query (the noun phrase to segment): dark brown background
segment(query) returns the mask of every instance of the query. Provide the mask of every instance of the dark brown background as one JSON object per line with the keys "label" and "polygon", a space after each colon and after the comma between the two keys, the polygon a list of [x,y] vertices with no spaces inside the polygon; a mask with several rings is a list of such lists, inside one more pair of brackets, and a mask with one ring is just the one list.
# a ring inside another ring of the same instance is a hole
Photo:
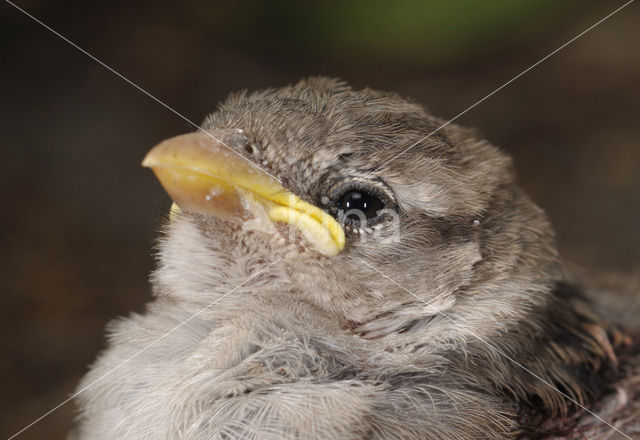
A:
{"label": "dark brown background", "polygon": [[[1,169],[0,264],[0,434],[6,438],[66,398],[103,344],[103,327],[110,318],[141,309],[150,296],[146,278],[153,265],[151,251],[156,231],[170,203],[149,171],[138,166],[145,152],[161,139],[191,130],[187,123],[4,2],[0,5]],[[567,2],[514,16],[484,11],[491,21],[468,34],[462,32],[478,24],[479,10],[463,10],[464,20],[438,28],[437,20],[419,26],[422,15],[385,9],[379,1],[353,16],[333,3],[300,5],[293,1],[264,4],[256,0],[237,3],[195,2],[19,2],[27,10],[195,122],[199,122],[229,91],[287,84],[309,74],[337,75],[356,85],[395,90],[426,104],[437,116],[452,117],[622,4],[611,1]],[[640,253],[640,5],[633,4],[462,117],[459,122],[479,128],[489,139],[514,155],[522,185],[546,209],[556,227],[560,249],[571,260],[590,268],[626,273],[639,269]],[[17,438],[63,438],[73,416],[73,405],[66,404]]]}

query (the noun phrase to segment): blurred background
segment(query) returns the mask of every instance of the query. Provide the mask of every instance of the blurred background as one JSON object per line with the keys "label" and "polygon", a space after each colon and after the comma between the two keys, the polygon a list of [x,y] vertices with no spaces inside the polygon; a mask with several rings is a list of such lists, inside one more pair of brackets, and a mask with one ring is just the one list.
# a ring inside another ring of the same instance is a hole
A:
{"label": "blurred background", "polygon": [[[7,438],[66,398],[104,343],[104,326],[111,318],[143,309],[150,296],[147,280],[153,265],[151,248],[170,203],[151,173],[139,166],[145,152],[162,139],[192,130],[187,123],[5,2],[0,5],[0,120],[1,134],[0,187],[2,214],[0,220],[0,434]],[[285,85],[307,75],[339,76],[357,86],[393,90],[414,98],[442,118],[451,118],[621,5],[622,1],[474,0],[310,2],[284,1],[93,2],[28,0],[17,4],[194,122],[200,122],[229,91]],[[552,218],[563,255],[585,268],[616,273],[637,273],[640,266],[640,8],[635,2],[460,118],[457,122],[477,127],[484,136],[514,155],[521,184]],[[74,416],[74,405],[68,403],[17,437],[22,439],[63,438]]]}

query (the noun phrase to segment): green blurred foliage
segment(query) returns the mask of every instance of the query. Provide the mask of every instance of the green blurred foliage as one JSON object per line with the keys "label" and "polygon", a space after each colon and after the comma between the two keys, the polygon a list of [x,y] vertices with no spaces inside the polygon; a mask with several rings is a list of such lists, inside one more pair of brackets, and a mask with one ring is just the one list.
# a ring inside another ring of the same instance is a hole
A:
{"label": "green blurred foliage", "polygon": [[406,0],[390,1],[380,0],[326,1],[303,2],[291,0],[268,1],[254,0],[217,4],[202,0],[194,4],[193,13],[200,19],[215,25],[227,38],[231,35],[241,41],[285,48],[292,48],[325,53],[329,51],[337,57],[388,57],[389,61],[397,60],[437,65],[460,60],[522,41],[534,33],[538,34],[558,19],[567,15],[576,2],[571,0],[435,0],[424,1]]}

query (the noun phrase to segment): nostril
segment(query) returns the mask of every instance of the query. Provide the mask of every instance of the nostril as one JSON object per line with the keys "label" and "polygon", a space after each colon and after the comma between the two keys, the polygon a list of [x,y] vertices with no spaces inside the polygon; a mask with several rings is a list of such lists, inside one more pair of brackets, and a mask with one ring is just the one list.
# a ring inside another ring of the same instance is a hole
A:
{"label": "nostril", "polygon": [[257,149],[254,145],[250,143],[246,143],[244,147],[245,150],[249,155],[254,156],[258,154],[258,150]]}

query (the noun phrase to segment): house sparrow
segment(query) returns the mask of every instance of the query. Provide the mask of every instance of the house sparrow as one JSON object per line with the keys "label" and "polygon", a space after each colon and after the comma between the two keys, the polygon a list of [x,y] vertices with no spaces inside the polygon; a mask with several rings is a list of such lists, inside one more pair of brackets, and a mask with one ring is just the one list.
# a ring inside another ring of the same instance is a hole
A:
{"label": "house sparrow", "polygon": [[142,164],[152,169],[176,204],[157,248],[157,267],[151,278],[154,297],[144,314],[118,319],[109,325],[109,344],[79,386],[80,415],[74,436],[79,439],[460,439],[626,438],[607,423],[629,436],[640,434],[640,363],[631,333],[598,315],[599,306],[584,291],[567,280],[555,246],[553,231],[543,211],[515,184],[511,158],[467,129],[442,122],[417,104],[392,93],[354,89],[338,79],[311,78],[283,88],[231,95],[195,132],[167,140],[150,151]]}

